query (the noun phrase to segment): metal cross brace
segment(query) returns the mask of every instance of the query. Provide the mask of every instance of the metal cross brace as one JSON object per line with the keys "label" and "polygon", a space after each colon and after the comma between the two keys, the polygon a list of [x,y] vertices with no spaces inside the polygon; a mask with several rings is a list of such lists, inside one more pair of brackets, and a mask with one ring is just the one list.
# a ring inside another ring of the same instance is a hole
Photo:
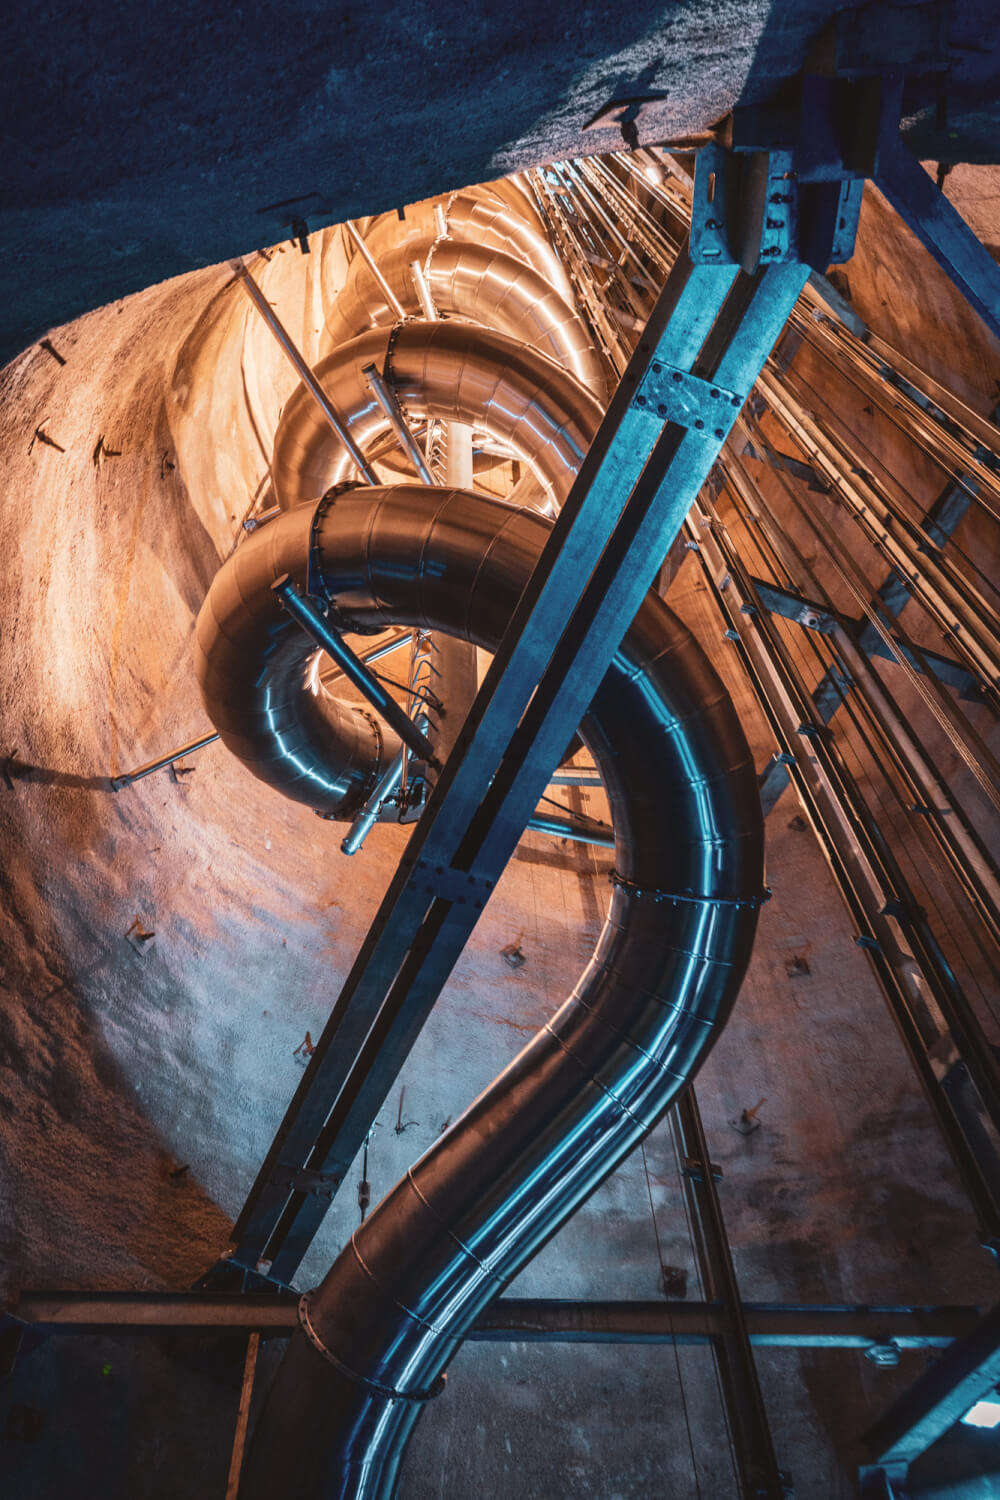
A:
{"label": "metal cross brace", "polygon": [[[943,548],[965,514],[971,501],[971,496],[964,486],[950,481],[929,510],[921,526],[929,538],[927,550],[934,546]],[[896,573],[890,572],[878,589],[878,599],[893,615],[898,616],[911,597],[909,585]],[[858,646],[868,654],[882,654],[875,645],[882,640],[873,623],[869,619],[864,625],[858,637]],[[978,684],[968,673],[970,681],[960,684],[963,697],[975,697]],[[964,484],[975,486],[975,481],[966,477]],[[947,675],[943,680],[952,681]]]}
{"label": "metal cross brace", "polygon": [[[767,610],[823,634],[829,634],[839,625],[855,636],[857,646],[869,656],[895,660],[891,648],[866,621],[834,615],[823,605],[763,580],[753,579],[763,605]],[[981,690],[977,679],[963,664],[951,658],[925,649],[913,656],[905,636],[897,635],[893,637],[914,670],[922,672],[926,663],[942,681],[957,688],[960,696],[972,700],[981,699]],[[828,667],[812,695],[820,723],[828,725],[852,686],[852,679],[842,662]],[[789,783],[787,766],[779,755],[774,755],[760,773],[759,786],[765,817],[771,813]]]}
{"label": "metal cross brace", "polygon": [[[456,903],[451,878],[430,889],[422,873],[429,868],[473,876],[479,890],[497,881],[714,460],[804,284],[808,269],[797,262],[742,276],[734,264],[696,266],[682,251],[495,657],[491,668],[334,1009],[236,1226],[233,1259],[248,1270],[267,1259],[273,1279],[288,1282],[325,1213],[325,1201],[289,1189],[280,1173],[299,1166],[342,1180],[475,924],[479,902]],[[689,396],[691,376],[705,383],[701,398],[713,411],[713,426],[699,426],[698,401],[686,401],[662,417],[664,371],[680,371]]]}
{"label": "metal cross brace", "polygon": [[[16,1340],[21,1337],[20,1357],[31,1352],[26,1346],[53,1337],[161,1337],[165,1335],[204,1336],[228,1332],[259,1332],[264,1339],[289,1337],[297,1326],[298,1293],[273,1289],[238,1293],[101,1291],[95,1292],[17,1289],[0,1299],[0,1376],[10,1372],[2,1363],[2,1350],[14,1357]],[[730,1310],[717,1301],[671,1301],[538,1299],[501,1297],[477,1319],[468,1336],[476,1341],[709,1344],[725,1333],[730,1321]],[[776,1349],[839,1349],[864,1351],[891,1344],[898,1351],[944,1350],[977,1328],[982,1311],[973,1305],[785,1304],[751,1302],[740,1305],[751,1345]]]}

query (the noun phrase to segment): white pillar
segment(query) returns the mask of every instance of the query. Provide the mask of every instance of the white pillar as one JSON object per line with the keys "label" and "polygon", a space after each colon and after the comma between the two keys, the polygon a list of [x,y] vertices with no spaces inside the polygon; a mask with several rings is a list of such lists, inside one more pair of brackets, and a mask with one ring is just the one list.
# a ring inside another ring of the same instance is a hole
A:
{"label": "white pillar", "polygon": [[445,484],[449,487],[468,489],[473,489],[473,460],[472,427],[463,423],[449,422],[447,426],[446,449],[446,465]]}

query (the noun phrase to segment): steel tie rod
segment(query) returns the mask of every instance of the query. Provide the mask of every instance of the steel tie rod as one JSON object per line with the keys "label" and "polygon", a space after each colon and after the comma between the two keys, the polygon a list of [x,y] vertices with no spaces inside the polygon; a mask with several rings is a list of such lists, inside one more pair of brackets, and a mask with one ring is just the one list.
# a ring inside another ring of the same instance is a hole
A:
{"label": "steel tie rod", "polygon": [[424,457],[410,430],[393,388],[378,369],[376,363],[372,362],[362,367],[362,373],[388,420],[399,442],[412,461],[419,476],[425,484],[431,485],[435,482]]}
{"label": "steel tie rod", "polygon": [[245,263],[241,259],[231,262],[237,278],[266,323],[330,426],[346,449],[367,484],[376,485],[379,479],[349,432],[339,418],[323,388],[265,296]]}
{"label": "steel tie rod", "polygon": [[302,594],[286,573],[272,585],[272,589],[282,605],[316,644],[333,658],[346,676],[412,752],[436,769],[440,769],[440,763],[430,742],[372,674],[339,634],[322,615],[309,597]]}
{"label": "steel tie rod", "polygon": [[400,320],[406,320],[406,312],[376,262],[362,235],[351,220],[347,220],[344,225],[358,251],[374,277],[389,305]]}

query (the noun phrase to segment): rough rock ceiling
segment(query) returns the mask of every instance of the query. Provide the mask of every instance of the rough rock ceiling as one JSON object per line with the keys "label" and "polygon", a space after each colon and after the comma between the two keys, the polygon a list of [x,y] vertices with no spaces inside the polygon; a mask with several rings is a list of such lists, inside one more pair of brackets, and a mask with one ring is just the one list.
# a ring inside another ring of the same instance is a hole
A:
{"label": "rough rock ceiling", "polygon": [[[11,71],[5,87],[2,362],[54,324],[161,280],[276,241],[297,217],[311,228],[387,208],[541,161],[619,146],[619,127],[583,128],[611,99],[655,96],[636,121],[643,143],[677,138],[709,128],[740,100],[761,100],[799,69],[812,39],[841,7],[832,0],[639,0],[627,7],[558,3],[463,6],[448,0],[356,6],[301,0],[234,10],[215,1],[152,5],[123,19],[119,5],[62,0],[39,10],[9,6],[0,41]],[[917,121],[922,156],[996,161],[996,11],[988,0],[972,0],[949,17],[948,128],[934,132],[932,115]]]}

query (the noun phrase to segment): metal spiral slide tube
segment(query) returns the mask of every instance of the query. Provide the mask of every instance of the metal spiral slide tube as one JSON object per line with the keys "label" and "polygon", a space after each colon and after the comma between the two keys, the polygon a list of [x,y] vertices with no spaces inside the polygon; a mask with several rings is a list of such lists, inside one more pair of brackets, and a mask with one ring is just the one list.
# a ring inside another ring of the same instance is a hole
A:
{"label": "metal spiral slide tube", "polygon": [[[421,307],[410,263],[416,260],[420,263],[435,306],[440,313],[467,318],[495,329],[559,362],[600,399],[606,395],[606,383],[600,359],[578,314],[531,265],[494,247],[435,236],[407,241],[379,258],[378,268],[396,300],[408,315],[418,315]],[[352,262],[348,278],[327,319],[327,335],[334,349],[368,329],[373,320],[381,324],[394,315],[374,273],[360,256]]]}
{"label": "metal spiral slide tube", "polygon": [[[563,367],[506,335],[462,321],[432,322],[417,320],[369,331],[321,360],[313,372],[360,448],[367,451],[391,426],[364,376],[364,366],[375,363],[409,417],[422,421],[432,417],[476,426],[520,454],[560,505],[600,422],[603,410],[595,398]],[[323,418],[309,393],[301,385],[285,407],[275,438],[272,476],[277,499],[283,510],[315,496],[355,473],[349,455]]]}
{"label": "metal spiral slide tube", "polygon": [[[728,696],[696,642],[662,602],[649,595],[581,727],[607,786],[616,832],[616,879],[607,920],[594,956],[570,999],[512,1064],[410,1171],[359,1230],[320,1286],[304,1300],[302,1319],[261,1418],[241,1493],[245,1497],[388,1497],[421,1405],[479,1312],[646,1134],[697,1067],[727,1015],[750,953],[762,876],[762,822],[752,760]],[[547,524],[539,515],[465,492],[397,486],[343,491],[329,504],[300,507],[245,544],[218,575],[199,621],[199,674],[210,715],[234,701],[224,682],[235,658],[266,702],[306,696],[303,666],[312,646],[283,622],[269,584],[283,570],[304,580],[312,557],[313,581],[358,625],[416,624],[494,647],[546,540]],[[252,770],[279,786],[279,745],[263,714],[240,725],[239,751]],[[301,795],[302,771],[330,751],[328,727],[304,713],[296,723],[303,735],[284,765],[293,795]],[[338,786],[345,773],[332,765],[327,780]]]}
{"label": "metal spiral slide tube", "polygon": [[[516,206],[497,191],[502,184],[493,184],[452,194],[441,203],[424,202],[407,208],[402,223],[395,212],[381,215],[373,220],[365,236],[366,245],[377,261],[395,248],[412,240],[440,234],[442,222],[446,236],[457,241],[497,249],[535,268],[562,299],[572,305],[573,295],[567,274],[532,204],[522,193]],[[331,289],[325,295],[326,304],[332,306],[334,298]]]}

